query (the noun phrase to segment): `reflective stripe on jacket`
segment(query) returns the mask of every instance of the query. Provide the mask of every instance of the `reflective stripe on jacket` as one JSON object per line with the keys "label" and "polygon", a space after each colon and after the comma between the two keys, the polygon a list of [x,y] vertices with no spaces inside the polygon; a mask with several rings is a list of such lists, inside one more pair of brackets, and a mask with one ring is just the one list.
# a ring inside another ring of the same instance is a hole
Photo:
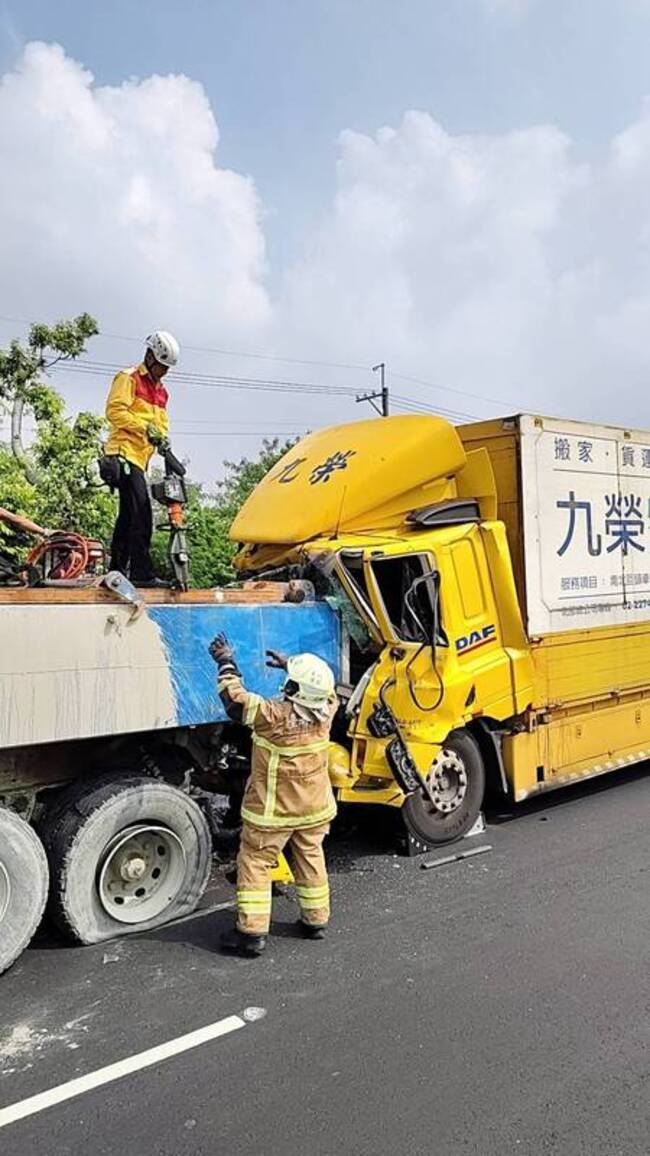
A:
{"label": "reflective stripe on jacket", "polygon": [[334,701],[325,718],[304,718],[288,700],[267,700],[246,690],[238,674],[225,673],[220,677],[218,688],[229,716],[252,728],[253,746],[250,777],[247,783],[241,811],[243,820],[258,827],[283,829],[306,828],[331,821],[336,813],[336,804],[329,778],[327,757],[331,722],[337,705]]}
{"label": "reflective stripe on jacket", "polygon": [[145,470],[154,449],[147,437],[147,426],[154,425],[164,438],[168,435],[169,423],[166,409],[168,398],[167,390],[160,382],[156,383],[149,375],[144,363],[135,368],[119,372],[114,379],[106,403],[106,417],[110,426],[109,438],[105,450],[106,454],[116,454]]}

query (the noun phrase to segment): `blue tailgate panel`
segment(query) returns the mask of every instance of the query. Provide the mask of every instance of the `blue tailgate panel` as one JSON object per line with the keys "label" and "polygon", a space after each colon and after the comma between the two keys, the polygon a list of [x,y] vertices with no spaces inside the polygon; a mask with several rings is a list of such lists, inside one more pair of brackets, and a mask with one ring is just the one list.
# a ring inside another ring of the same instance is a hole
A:
{"label": "blue tailgate panel", "polygon": [[285,604],[239,605],[172,605],[150,606],[147,613],[159,627],[169,664],[177,708],[177,725],[196,725],[225,720],[226,716],[216,690],[216,667],[207,650],[208,644],[222,630],[235,648],[236,658],[247,688],[268,698],[277,695],[285,677],[284,672],[267,669],[265,665],[266,649],[275,649],[289,654],[309,651],[325,659],[332,667],[338,680],[340,676],[340,625],[338,617],[324,602],[299,605]]}

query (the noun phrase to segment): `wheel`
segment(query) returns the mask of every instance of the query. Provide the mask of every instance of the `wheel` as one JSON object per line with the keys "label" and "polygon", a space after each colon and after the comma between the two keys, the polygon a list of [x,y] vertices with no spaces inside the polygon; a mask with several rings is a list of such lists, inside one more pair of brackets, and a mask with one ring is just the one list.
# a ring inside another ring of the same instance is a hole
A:
{"label": "wheel", "polygon": [[22,818],[8,810],[0,809],[0,973],[7,969],[29,944],[40,922],[47,898],[49,877],[47,858],[37,834]]}
{"label": "wheel", "polygon": [[211,864],[211,837],[207,821],[197,804],[180,790],[162,781],[136,777],[74,787],[58,804],[43,833],[52,879],[49,911],[53,919],[65,934],[85,944],[94,943],[122,934],[154,928],[194,910],[207,885]]}
{"label": "wheel", "polygon": [[485,789],[485,771],[479,747],[471,735],[461,730],[452,733],[433,762],[427,778],[430,789],[430,796],[421,791],[407,797],[402,809],[405,825],[417,840],[433,845],[446,844],[460,839],[471,829],[480,813]]}

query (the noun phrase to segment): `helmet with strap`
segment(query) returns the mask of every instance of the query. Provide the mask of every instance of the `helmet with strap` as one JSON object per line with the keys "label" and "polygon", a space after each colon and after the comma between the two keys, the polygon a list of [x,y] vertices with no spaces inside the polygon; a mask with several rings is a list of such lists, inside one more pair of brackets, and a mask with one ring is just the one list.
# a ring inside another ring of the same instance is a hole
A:
{"label": "helmet with strap", "polygon": [[151,351],[154,357],[159,363],[168,367],[173,367],[177,363],[180,352],[179,344],[172,334],[166,331],[155,331],[147,337],[145,344],[146,348]]}
{"label": "helmet with strap", "polygon": [[334,675],[328,664],[322,659],[310,653],[302,653],[289,658],[287,662],[287,679],[283,687],[286,698],[304,707],[321,711],[333,697],[335,689]]}

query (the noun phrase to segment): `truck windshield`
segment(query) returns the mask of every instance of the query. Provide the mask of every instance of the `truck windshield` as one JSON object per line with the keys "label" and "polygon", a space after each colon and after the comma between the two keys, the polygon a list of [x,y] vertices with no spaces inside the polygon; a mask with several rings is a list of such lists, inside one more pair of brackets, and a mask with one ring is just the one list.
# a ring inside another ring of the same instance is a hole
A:
{"label": "truck windshield", "polygon": [[[433,580],[420,582],[412,591],[408,601],[406,597],[416,579],[429,576],[432,570],[431,561],[427,555],[406,555],[402,556],[371,560],[372,568],[387,616],[397,636],[405,641],[426,642],[431,639],[434,627],[435,611],[435,589]],[[437,626],[437,642],[444,645],[446,641],[439,622]]]}

